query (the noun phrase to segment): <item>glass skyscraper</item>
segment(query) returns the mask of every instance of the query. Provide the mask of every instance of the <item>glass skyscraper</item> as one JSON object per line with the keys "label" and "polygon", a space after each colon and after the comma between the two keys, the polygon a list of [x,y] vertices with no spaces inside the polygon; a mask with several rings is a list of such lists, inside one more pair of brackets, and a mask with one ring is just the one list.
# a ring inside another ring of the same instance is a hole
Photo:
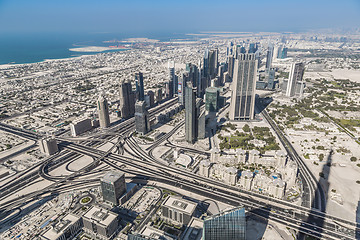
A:
{"label": "glass skyscraper", "polygon": [[204,220],[203,233],[203,239],[206,240],[246,240],[246,223],[245,208],[238,208],[233,210],[232,210],[215,215],[209,218]]}

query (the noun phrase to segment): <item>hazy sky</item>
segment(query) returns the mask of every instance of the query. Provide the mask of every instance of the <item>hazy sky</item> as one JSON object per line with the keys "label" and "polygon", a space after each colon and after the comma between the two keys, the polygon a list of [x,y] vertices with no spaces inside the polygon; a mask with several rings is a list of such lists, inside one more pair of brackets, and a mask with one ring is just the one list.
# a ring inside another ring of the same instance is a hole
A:
{"label": "hazy sky", "polygon": [[311,29],[338,27],[360,27],[360,0],[218,0],[130,0],[126,1],[118,0],[104,0],[100,1],[88,0],[0,0],[0,32],[130,32],[163,32],[232,31],[299,31]]}

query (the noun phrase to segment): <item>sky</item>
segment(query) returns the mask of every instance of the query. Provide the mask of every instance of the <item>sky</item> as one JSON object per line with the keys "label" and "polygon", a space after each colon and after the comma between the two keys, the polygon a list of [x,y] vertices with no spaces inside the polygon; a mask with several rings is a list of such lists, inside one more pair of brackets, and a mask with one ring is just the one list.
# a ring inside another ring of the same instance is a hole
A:
{"label": "sky", "polygon": [[325,28],[360,28],[360,0],[217,0],[130,0],[126,1],[120,0],[103,0],[99,1],[91,0],[0,0],[0,33],[55,32],[82,32],[86,33],[123,32],[177,32],[185,33],[207,31],[250,31],[254,32],[267,31],[297,32]]}

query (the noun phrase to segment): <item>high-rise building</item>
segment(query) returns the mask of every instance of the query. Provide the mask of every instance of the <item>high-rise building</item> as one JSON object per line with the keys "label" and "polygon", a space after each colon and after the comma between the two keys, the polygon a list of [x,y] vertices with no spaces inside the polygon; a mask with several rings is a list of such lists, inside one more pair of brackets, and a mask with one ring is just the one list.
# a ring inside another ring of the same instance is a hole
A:
{"label": "high-rise building", "polygon": [[138,133],[145,134],[150,130],[149,119],[149,115],[145,105],[145,101],[137,101],[135,105],[135,124],[136,130]]}
{"label": "high-rise building", "polygon": [[234,56],[230,55],[228,58],[228,70],[229,76],[232,80],[233,76],[233,73],[235,60]]}
{"label": "high-rise building", "polygon": [[156,98],[156,102],[158,103],[162,101],[162,89],[160,88],[158,89],[157,89],[155,97]]}
{"label": "high-rise building", "polygon": [[92,125],[91,120],[90,118],[81,118],[74,120],[70,125],[70,131],[72,136],[74,137],[78,136],[78,135],[83,133],[92,129]]}
{"label": "high-rise building", "polygon": [[106,128],[110,126],[110,122],[108,105],[107,101],[103,95],[100,95],[97,101],[97,108],[99,117],[100,127],[102,128]]}
{"label": "high-rise building", "polygon": [[119,109],[121,114],[122,119],[123,118],[127,118],[133,115],[134,115],[134,106],[135,102],[134,102],[132,89],[131,82],[129,81],[124,81],[120,83],[119,95],[120,99]]}
{"label": "high-rise building", "polygon": [[185,105],[185,88],[188,82],[192,85],[191,81],[190,83],[189,80],[189,72],[185,72],[187,73],[183,73],[180,80],[178,84],[178,91],[177,89],[178,94],[178,98],[179,102],[181,105]]}
{"label": "high-rise building", "polygon": [[204,54],[203,63],[203,78],[204,76],[207,80],[210,76],[209,63],[209,51],[210,50],[206,49]]}
{"label": "high-rise building", "polygon": [[126,192],[126,188],[125,177],[124,173],[112,171],[107,173],[106,173],[102,179],[100,180],[101,182],[101,189],[104,201],[105,201],[115,204],[113,205],[118,205],[119,203],[119,198]]}
{"label": "high-rise building", "polygon": [[293,63],[291,66],[289,75],[289,79],[287,83],[286,94],[287,97],[294,97],[296,92],[296,87],[298,82],[302,82],[303,77],[305,68],[305,64],[300,62],[296,63]]}
{"label": "high-rise building", "polygon": [[273,56],[274,48],[273,46],[269,46],[267,52],[266,61],[266,65],[265,67],[266,69],[270,69],[271,68]]}
{"label": "high-rise building", "polygon": [[280,57],[279,58],[283,59],[287,58],[288,47],[287,49],[287,47],[283,47],[281,53],[280,52]]}
{"label": "high-rise building", "polygon": [[257,74],[257,61],[255,58],[255,54],[240,54],[235,61],[234,70],[234,75],[232,85],[232,92],[230,106],[229,118],[232,120],[248,120],[254,119],[255,101],[256,76]]}
{"label": "high-rise building", "polygon": [[197,139],[205,139],[206,135],[206,130],[205,132],[206,126],[206,116],[205,109],[201,110],[199,105],[196,110],[197,110],[197,128]]}
{"label": "high-rise building", "polygon": [[205,84],[203,80],[202,71],[201,60],[199,60],[198,71],[197,81],[196,85],[197,91],[197,97],[202,98],[203,98],[205,88]]}
{"label": "high-rise building", "polygon": [[177,94],[178,83],[177,78],[175,74],[175,63],[174,61],[170,61],[168,62],[169,80],[169,84],[171,88],[169,94],[171,99],[175,94]]}
{"label": "high-rise building", "polygon": [[48,138],[44,138],[39,141],[40,151],[48,156],[55,154],[57,151],[58,153],[58,147],[56,139],[50,137]]}
{"label": "high-rise building", "polygon": [[191,83],[187,83],[189,84],[185,87],[185,127],[186,141],[190,143],[194,143],[196,140],[196,117],[197,119],[196,112],[196,89],[192,87]]}
{"label": "high-rise building", "polygon": [[233,53],[233,42],[229,42],[228,44],[226,56],[232,55]]}
{"label": "high-rise building", "polygon": [[136,91],[137,100],[144,101],[144,86],[143,77],[143,73],[139,72],[138,72],[136,73],[135,74]]}
{"label": "high-rise building", "polygon": [[205,107],[206,111],[212,112],[216,112],[218,111],[219,95],[219,89],[214,87],[209,87],[206,89],[205,102]]}
{"label": "high-rise building", "polygon": [[215,78],[218,72],[218,49],[214,49],[209,52],[209,72],[210,78]]}
{"label": "high-rise building", "polygon": [[147,94],[149,97],[149,103],[150,107],[154,106],[155,102],[155,95],[153,91],[149,90],[147,93]]}
{"label": "high-rise building", "polygon": [[275,70],[274,68],[270,68],[265,71],[267,82],[267,89],[274,89],[275,85]]}
{"label": "high-rise building", "polygon": [[224,239],[229,240],[246,240],[246,223],[245,208],[236,208],[238,209],[231,210],[214,215],[204,220],[203,231],[203,240],[222,240]]}
{"label": "high-rise building", "polygon": [[257,47],[255,43],[250,43],[248,53],[255,53],[257,51]]}

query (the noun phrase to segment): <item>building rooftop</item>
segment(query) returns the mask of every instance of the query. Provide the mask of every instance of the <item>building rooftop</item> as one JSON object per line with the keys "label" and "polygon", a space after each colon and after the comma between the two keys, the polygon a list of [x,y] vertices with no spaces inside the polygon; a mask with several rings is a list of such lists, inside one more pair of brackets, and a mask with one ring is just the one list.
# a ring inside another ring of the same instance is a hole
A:
{"label": "building rooftop", "polygon": [[67,214],[66,216],[53,225],[50,229],[45,232],[42,236],[43,239],[56,239],[62,235],[67,227],[73,224],[77,221],[78,221],[80,217],[77,216],[72,214]]}
{"label": "building rooftop", "polygon": [[186,213],[190,215],[194,212],[197,205],[196,203],[181,198],[170,196],[169,195],[163,204],[163,206],[166,206],[170,208],[175,209],[182,212]]}
{"label": "building rooftop", "polygon": [[83,216],[83,218],[85,218],[93,222],[96,222],[101,225],[106,226],[110,225],[110,223],[116,219],[117,215],[114,213],[105,209],[98,207],[94,206],[88,210]]}
{"label": "building rooftop", "polygon": [[112,183],[116,181],[120,178],[124,176],[124,173],[121,172],[111,171],[104,175],[104,177],[102,179],[103,183],[104,182]]}

